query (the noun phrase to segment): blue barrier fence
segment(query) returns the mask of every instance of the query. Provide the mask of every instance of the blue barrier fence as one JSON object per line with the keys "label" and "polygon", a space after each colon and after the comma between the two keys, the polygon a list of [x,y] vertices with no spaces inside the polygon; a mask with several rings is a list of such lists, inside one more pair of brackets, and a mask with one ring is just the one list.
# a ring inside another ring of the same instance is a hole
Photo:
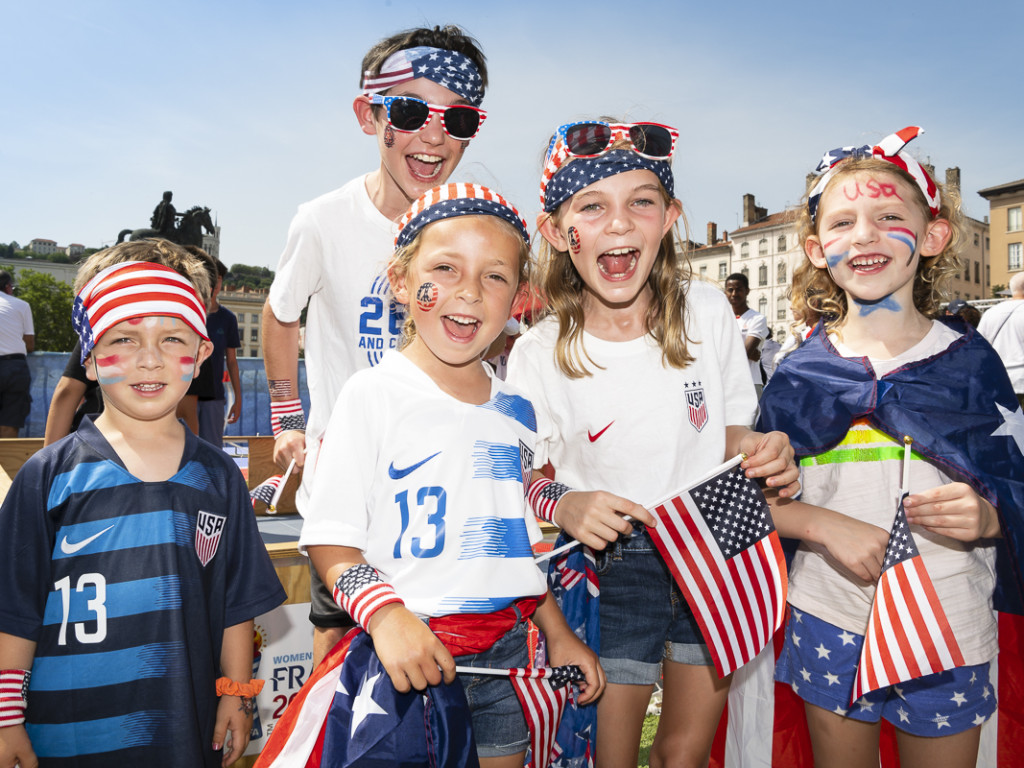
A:
{"label": "blue barrier fence", "polygon": [[[233,437],[271,434],[270,421],[270,401],[262,358],[238,358],[243,402],[239,422],[227,426],[225,435]],[[68,353],[38,352],[27,356],[32,378],[31,393],[33,402],[29,416],[24,427],[19,433],[19,437],[44,437],[45,424],[51,398],[68,360]],[[308,414],[309,405],[304,360],[299,359],[299,385],[301,398]]]}

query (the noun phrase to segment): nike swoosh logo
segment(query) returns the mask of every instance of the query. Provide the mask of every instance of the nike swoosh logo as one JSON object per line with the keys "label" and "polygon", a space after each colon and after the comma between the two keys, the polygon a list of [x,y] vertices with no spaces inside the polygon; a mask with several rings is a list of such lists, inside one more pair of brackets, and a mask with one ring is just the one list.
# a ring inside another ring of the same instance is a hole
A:
{"label": "nike swoosh logo", "polygon": [[115,526],[112,525],[79,542],[74,543],[70,543],[66,534],[62,539],[60,546],[61,551],[65,554],[71,555],[76,553],[88,545],[113,528]]}
{"label": "nike swoosh logo", "polygon": [[393,461],[388,470],[389,477],[394,480],[402,479],[441,453],[437,452],[419,462],[405,468],[399,469],[395,468]]}
{"label": "nike swoosh logo", "polygon": [[596,442],[613,423],[614,425],[614,420],[605,427],[595,434],[588,432],[588,437],[591,443]]}

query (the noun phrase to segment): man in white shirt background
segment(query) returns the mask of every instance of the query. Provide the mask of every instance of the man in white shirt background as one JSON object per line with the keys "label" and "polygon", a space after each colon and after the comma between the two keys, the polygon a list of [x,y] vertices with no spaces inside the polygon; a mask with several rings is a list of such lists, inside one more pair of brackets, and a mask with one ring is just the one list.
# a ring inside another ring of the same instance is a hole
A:
{"label": "man in white shirt background", "polygon": [[759,398],[765,381],[762,375],[760,361],[765,339],[770,335],[766,317],[747,306],[749,287],[748,277],[742,273],[733,273],[727,277],[725,284],[725,294],[732,308],[744,340],[744,345],[749,363],[752,379]]}
{"label": "man in white shirt background", "polygon": [[1014,390],[1020,403],[1024,408],[1024,272],[1018,272],[1010,278],[1009,286],[1011,298],[990,308],[984,313],[978,326],[978,331],[988,340],[1000,357],[1007,370]]}
{"label": "man in white shirt background", "polygon": [[26,355],[34,350],[34,327],[31,309],[28,303],[13,296],[14,283],[11,274],[5,270],[0,272],[0,438],[16,438],[28,415],[31,407],[30,376]]}

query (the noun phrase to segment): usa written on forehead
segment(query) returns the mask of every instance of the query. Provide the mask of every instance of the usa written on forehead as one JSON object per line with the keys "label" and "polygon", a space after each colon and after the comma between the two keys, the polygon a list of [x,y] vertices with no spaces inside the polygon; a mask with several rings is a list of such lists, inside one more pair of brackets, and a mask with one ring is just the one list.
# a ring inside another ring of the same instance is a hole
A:
{"label": "usa written on forehead", "polygon": [[852,201],[862,197],[866,197],[874,199],[893,197],[902,200],[895,183],[882,181],[870,176],[862,182],[858,180],[847,181],[843,185],[843,192],[846,199]]}

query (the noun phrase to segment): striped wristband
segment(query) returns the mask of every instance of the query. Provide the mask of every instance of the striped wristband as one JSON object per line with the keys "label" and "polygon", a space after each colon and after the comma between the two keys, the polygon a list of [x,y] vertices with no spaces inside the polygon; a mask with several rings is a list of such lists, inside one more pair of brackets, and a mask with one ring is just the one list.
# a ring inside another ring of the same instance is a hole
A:
{"label": "striped wristband", "polygon": [[296,399],[281,401],[271,401],[271,428],[276,439],[283,431],[293,430],[305,430],[305,420],[301,400]]}
{"label": "striped wristband", "polygon": [[560,499],[566,494],[575,490],[565,485],[543,477],[541,477],[533,481],[530,485],[527,497],[529,502],[533,509],[536,516],[548,522],[554,522],[554,513]]}
{"label": "striped wristband", "polygon": [[391,603],[404,604],[391,585],[381,580],[379,573],[371,566],[365,563],[353,566],[342,573],[336,581],[333,593],[334,601],[355,620],[365,630],[368,626],[369,620],[377,610]]}
{"label": "striped wristband", "polygon": [[0,728],[23,724],[25,720],[24,714],[27,704],[27,689],[31,674],[29,670],[9,669],[0,671]]}

